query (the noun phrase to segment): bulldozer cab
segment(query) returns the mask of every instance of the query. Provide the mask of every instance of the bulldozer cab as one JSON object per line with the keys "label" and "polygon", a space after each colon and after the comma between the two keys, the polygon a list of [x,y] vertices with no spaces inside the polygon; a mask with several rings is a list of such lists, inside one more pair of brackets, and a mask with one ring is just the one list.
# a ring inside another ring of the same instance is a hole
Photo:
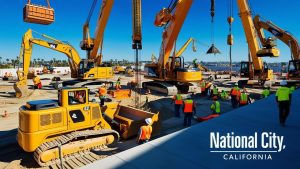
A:
{"label": "bulldozer cab", "polygon": [[59,106],[65,107],[70,106],[83,104],[87,104],[89,103],[88,98],[88,89],[86,88],[64,88],[60,90],[59,89],[58,96],[58,102]]}

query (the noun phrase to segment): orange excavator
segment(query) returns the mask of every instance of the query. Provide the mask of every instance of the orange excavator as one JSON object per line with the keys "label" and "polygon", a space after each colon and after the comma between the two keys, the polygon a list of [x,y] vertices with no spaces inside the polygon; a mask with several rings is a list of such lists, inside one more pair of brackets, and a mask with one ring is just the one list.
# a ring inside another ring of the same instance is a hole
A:
{"label": "orange excavator", "polygon": [[[185,93],[189,91],[191,86],[192,88],[196,85],[192,82],[198,82],[202,79],[202,75],[200,70],[196,69],[188,69],[184,67],[184,57],[176,57],[176,53],[174,47],[178,36],[182,26],[193,2],[193,0],[176,0],[171,2],[167,8],[163,8],[156,16],[155,20],[154,25],[160,27],[165,27],[162,36],[162,42],[159,57],[157,63],[145,64],[145,69],[147,73],[144,77],[147,79],[151,79],[153,81],[143,82],[143,88],[154,90],[169,95],[173,95],[179,93],[177,92]],[[174,49],[173,55],[171,54],[173,49]]]}

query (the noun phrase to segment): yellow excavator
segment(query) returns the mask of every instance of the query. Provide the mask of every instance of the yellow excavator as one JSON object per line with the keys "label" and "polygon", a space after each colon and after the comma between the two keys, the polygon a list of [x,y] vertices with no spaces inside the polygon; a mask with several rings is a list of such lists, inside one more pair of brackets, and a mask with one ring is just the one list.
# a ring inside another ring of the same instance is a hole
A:
{"label": "yellow excavator", "polygon": [[20,53],[19,57],[23,60],[21,69],[20,66],[17,72],[18,80],[14,85],[14,88],[16,92],[16,97],[21,97],[26,96],[28,87],[27,86],[27,77],[29,70],[30,63],[33,45],[37,45],[51,49],[65,54],[68,58],[69,64],[71,71],[71,77],[83,80],[100,79],[113,78],[113,72],[111,67],[106,67],[106,65],[101,65],[95,66],[94,61],[85,59],[81,59],[78,53],[75,48],[71,45],[43,34],[40,35],[45,39],[34,38],[32,34],[33,31],[30,29],[23,35]]}
{"label": "yellow excavator", "polygon": [[[239,15],[241,19],[248,45],[249,51],[249,57],[250,61],[246,62],[241,62],[241,68],[240,73],[241,77],[246,77],[250,79],[248,80],[243,80],[239,81],[240,85],[251,84],[255,83],[256,80],[258,80],[259,84],[263,84],[267,81],[273,80],[274,79],[273,74],[273,70],[269,69],[267,65],[262,59],[260,56],[278,57],[279,55],[279,51],[273,44],[270,48],[262,50],[260,49],[259,42],[257,38],[256,31],[251,14],[250,8],[248,3],[247,0],[237,0],[237,2],[239,9]],[[258,57],[258,52],[260,52],[260,54]]]}
{"label": "yellow excavator", "polygon": [[289,62],[287,79],[290,80],[300,80],[300,48],[298,42],[298,41],[293,35],[277,26],[273,23],[270,21],[263,21],[261,20],[259,15],[254,16],[254,25],[257,31],[257,33],[263,47],[263,49],[259,50],[257,54],[259,55],[257,56],[265,56],[265,54],[268,54],[268,50],[273,47],[274,42],[274,38],[266,38],[264,34],[264,30],[268,31],[269,32],[284,43],[290,48],[291,54],[291,59]]}
{"label": "yellow excavator", "polygon": [[171,57],[171,53],[175,45],[178,36],[185,19],[192,4],[194,0],[176,0],[171,2],[168,8],[163,8],[156,16],[154,24],[160,27],[165,26],[164,31],[162,35],[162,41],[161,48],[159,56],[157,63],[146,64],[145,66],[146,74],[144,78],[154,80],[147,82],[143,82],[143,88],[146,88],[170,95],[178,94],[178,92],[185,93],[189,91],[191,86],[192,87],[196,85],[192,82],[198,82],[202,79],[202,75],[200,70],[196,69],[191,70],[184,67],[185,63],[183,57],[176,57],[176,51]]}

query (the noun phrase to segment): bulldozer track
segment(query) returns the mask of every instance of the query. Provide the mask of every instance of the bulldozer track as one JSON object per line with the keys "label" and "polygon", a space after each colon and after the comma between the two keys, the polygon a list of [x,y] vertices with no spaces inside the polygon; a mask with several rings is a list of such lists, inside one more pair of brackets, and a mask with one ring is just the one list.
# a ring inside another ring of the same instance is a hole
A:
{"label": "bulldozer track", "polygon": [[[60,160],[59,158],[46,162],[41,161],[41,154],[46,151],[49,150],[57,148],[57,150],[60,145],[65,145],[75,140],[77,141],[80,140],[84,141],[84,140],[89,138],[90,137],[99,137],[109,135],[114,135],[115,138],[113,143],[110,145],[112,145],[118,142],[119,136],[119,135],[116,131],[107,129],[103,129],[99,130],[91,130],[77,131],[64,135],[60,136],[52,141],[46,142],[39,146],[34,153],[34,158],[37,163],[41,166],[43,167],[50,166],[50,168],[54,168],[56,167],[60,168]],[[87,149],[83,149],[83,150],[76,153],[70,155],[66,155],[62,157],[63,164],[67,166],[64,168],[77,168],[84,165],[91,163],[99,159],[99,156],[91,152],[90,153],[90,149],[95,148],[102,150],[108,149],[106,145],[98,145],[98,146]]]}

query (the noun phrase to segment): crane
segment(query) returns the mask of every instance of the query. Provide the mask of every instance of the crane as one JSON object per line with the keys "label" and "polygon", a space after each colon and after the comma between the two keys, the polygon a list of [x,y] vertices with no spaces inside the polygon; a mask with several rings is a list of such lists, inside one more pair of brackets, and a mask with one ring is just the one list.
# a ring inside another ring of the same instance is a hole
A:
{"label": "crane", "polygon": [[[239,13],[242,23],[247,41],[249,50],[249,53],[251,57],[252,61],[246,62],[241,62],[241,77],[249,77],[249,80],[257,80],[261,83],[264,84],[264,82],[269,80],[273,80],[273,70],[269,69],[266,63],[264,62],[263,62],[262,58],[257,55],[258,51],[260,51],[259,40],[258,42],[256,31],[248,2],[247,0],[237,0],[237,2],[239,9]],[[264,50],[268,52],[268,56],[273,57],[278,57],[279,55],[279,51],[273,45],[271,49],[266,50]],[[254,70],[252,72],[252,65]],[[246,83],[249,83],[248,79]],[[240,82],[244,83],[243,81]]]}
{"label": "crane", "polygon": [[85,59],[81,59],[78,53],[75,48],[71,45],[46,35],[42,34],[40,35],[47,40],[36,38],[33,37],[32,32],[33,32],[30,28],[23,36],[21,46],[20,54],[19,58],[22,58],[23,62],[22,68],[19,67],[18,72],[17,70],[18,81],[14,84],[14,88],[16,92],[16,97],[22,97],[26,95],[27,91],[27,77],[29,70],[30,62],[32,53],[33,45],[37,45],[53,50],[63,53],[68,57],[69,64],[71,71],[71,77],[79,79],[84,80],[111,78],[114,76],[112,70],[106,67],[93,67],[94,62],[90,60]]}
{"label": "crane", "polygon": [[186,49],[191,42],[192,44],[192,48],[193,52],[196,52],[197,50],[195,44],[195,39],[191,37],[185,42],[185,43],[176,53],[175,57],[178,57],[182,55],[182,54]]}
{"label": "crane", "polygon": [[171,56],[171,53],[176,43],[176,40],[178,36],[182,26],[193,2],[193,0],[176,0],[171,2],[167,8],[163,8],[156,16],[155,20],[154,25],[160,27],[164,27],[164,30],[162,34],[162,42],[160,51],[158,61],[157,63],[146,64],[145,68],[147,75],[143,76],[147,79],[151,79],[153,81],[145,82],[143,83],[143,87],[161,92],[170,95],[177,94],[178,90],[183,93],[188,92],[191,86],[193,86],[192,82],[197,82],[202,79],[202,75],[200,70],[196,69],[191,70],[184,67],[184,57],[176,57],[175,51],[173,56]]}
{"label": "crane", "polygon": [[[87,58],[96,61],[94,62],[98,65],[102,64],[102,49],[104,36],[104,32],[111,12],[114,2],[114,0],[102,0],[102,2],[99,13],[95,31],[94,33],[94,37],[93,39],[90,35],[90,30],[89,26],[90,24],[90,20],[93,14],[96,5],[98,0],[94,0],[85,23],[83,27],[83,39],[80,43],[80,46],[82,50],[86,50],[87,52]],[[100,53],[98,53],[98,52],[100,48]]]}
{"label": "crane", "polygon": [[254,25],[258,35],[263,47],[263,49],[259,50],[257,54],[261,56],[264,56],[269,54],[268,50],[272,49],[274,42],[274,38],[266,38],[264,34],[264,30],[268,31],[269,32],[284,43],[290,48],[291,54],[291,60],[289,61],[288,74],[288,79],[293,80],[300,80],[300,48],[297,40],[293,35],[282,29],[270,21],[263,21],[261,20],[259,15],[254,16]]}

